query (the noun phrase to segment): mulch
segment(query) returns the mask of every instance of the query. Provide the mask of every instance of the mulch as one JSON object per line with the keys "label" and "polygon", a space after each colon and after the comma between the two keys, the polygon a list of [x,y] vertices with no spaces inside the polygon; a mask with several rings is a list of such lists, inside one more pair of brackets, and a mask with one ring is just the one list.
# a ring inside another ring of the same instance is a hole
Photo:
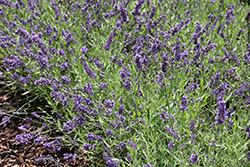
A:
{"label": "mulch", "polygon": [[[42,167],[49,166],[56,166],[56,165],[47,161],[41,161],[37,162],[33,159],[37,158],[35,157],[51,155],[55,159],[59,159],[61,164],[59,166],[83,167],[90,166],[91,162],[88,159],[87,153],[83,151],[79,155],[78,149],[74,148],[70,151],[69,148],[63,146],[60,151],[55,151],[48,149],[44,148],[43,144],[36,145],[35,143],[25,144],[18,144],[15,140],[16,135],[20,134],[23,131],[17,128],[27,123],[23,120],[24,116],[20,115],[19,118],[15,117],[11,117],[10,122],[6,126],[0,125],[0,167],[29,167],[44,166]],[[9,111],[11,106],[19,107],[17,106],[21,99],[26,99],[21,95],[24,91],[18,91],[11,93],[11,86],[5,88],[0,84],[0,111]],[[67,162],[63,157],[63,153],[78,153],[78,157],[75,161]],[[28,123],[30,128],[33,131],[39,128],[38,125],[33,122]],[[53,132],[48,137],[59,137],[59,133]],[[0,114],[0,124],[2,119],[5,116]],[[0,77],[0,82],[5,80],[1,77]],[[32,104],[36,104],[35,100]],[[35,118],[29,115],[34,120]]]}

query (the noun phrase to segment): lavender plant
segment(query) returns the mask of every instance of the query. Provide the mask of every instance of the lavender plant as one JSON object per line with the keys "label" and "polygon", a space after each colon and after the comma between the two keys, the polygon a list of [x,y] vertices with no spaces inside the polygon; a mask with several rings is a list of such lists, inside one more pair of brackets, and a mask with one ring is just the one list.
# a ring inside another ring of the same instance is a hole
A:
{"label": "lavender plant", "polygon": [[[249,134],[250,76],[248,72],[250,59],[249,50],[250,44],[246,42],[247,25],[243,18],[248,6],[244,6],[236,1],[232,2],[228,0],[215,1],[181,0],[145,0],[79,1],[75,0],[60,2],[53,0],[18,1],[2,0],[0,8],[1,22],[0,52],[5,68],[4,74],[16,84],[31,92],[40,98],[45,99],[53,112],[42,110],[47,116],[33,115],[40,121],[41,131],[30,132],[28,126],[21,127],[24,132],[16,136],[16,141],[20,143],[43,143],[45,148],[55,150],[60,150],[62,146],[77,147],[81,151],[87,152],[93,166],[177,166],[249,166]],[[50,131],[62,132],[63,136],[53,139],[46,138],[44,134]],[[71,161],[78,159],[77,154],[65,153],[63,158]],[[12,112],[3,112],[5,116],[0,124],[7,124]],[[48,155],[50,164],[59,161]],[[46,157],[38,157],[36,161],[42,160],[46,162]],[[26,116],[26,120],[35,121]]]}

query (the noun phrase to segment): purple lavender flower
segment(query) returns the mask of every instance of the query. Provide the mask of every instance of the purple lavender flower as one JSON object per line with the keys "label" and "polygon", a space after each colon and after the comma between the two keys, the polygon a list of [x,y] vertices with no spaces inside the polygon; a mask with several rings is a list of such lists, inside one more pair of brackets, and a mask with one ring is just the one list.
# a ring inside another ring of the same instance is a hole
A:
{"label": "purple lavender flower", "polygon": [[56,41],[58,39],[56,34],[53,34],[52,37],[53,40]]}
{"label": "purple lavender flower", "polygon": [[170,151],[173,150],[174,145],[175,146],[174,142],[169,142],[168,147]]}
{"label": "purple lavender flower", "polygon": [[97,67],[101,69],[103,69],[102,63],[100,62],[98,58],[94,58],[94,61]]}
{"label": "purple lavender flower", "polygon": [[87,134],[89,135],[85,138],[91,141],[96,140],[102,140],[102,136],[100,136],[93,134],[95,135],[91,134]]}
{"label": "purple lavender flower", "polygon": [[234,15],[235,6],[233,4],[232,7],[227,10],[225,17],[226,19],[225,24],[230,24],[235,22],[235,18],[236,18]]}
{"label": "purple lavender flower", "polygon": [[44,162],[48,162],[48,164],[50,164],[55,163],[56,167],[60,167],[59,166],[60,159],[59,158],[55,159],[50,155],[45,155],[47,156],[43,155],[38,156],[40,157],[35,157],[34,160],[36,162],[40,162],[40,161]]}
{"label": "purple lavender flower", "polygon": [[122,114],[119,118],[122,123],[124,123],[126,120],[126,116],[125,118]]}
{"label": "purple lavender flower", "polygon": [[52,28],[49,24],[46,29],[46,32],[48,36],[50,36],[52,32]]}
{"label": "purple lavender flower", "polygon": [[193,163],[197,163],[199,161],[198,157],[198,153],[194,154],[191,154],[191,158],[190,156],[189,161]]}
{"label": "purple lavender flower", "polygon": [[40,79],[36,80],[35,80],[34,84],[37,85],[43,85],[47,86],[50,82],[50,81],[42,77]]}
{"label": "purple lavender flower", "polygon": [[91,150],[95,149],[95,145],[91,145],[91,144],[84,143],[83,145],[83,149],[88,151],[92,151]]}
{"label": "purple lavender flower", "polygon": [[68,84],[71,80],[66,77],[67,76],[62,76],[61,79],[63,84]]}
{"label": "purple lavender flower", "polygon": [[23,119],[25,120],[23,121],[27,121],[25,122],[28,123],[32,121],[32,118],[28,117]]}
{"label": "purple lavender flower", "polygon": [[120,7],[121,18],[123,22],[129,22],[129,18],[127,16],[126,10],[122,4]]}
{"label": "purple lavender flower", "polygon": [[242,35],[244,33],[244,29],[240,29],[238,33],[237,34],[236,40],[240,40],[241,33]]}
{"label": "purple lavender flower", "polygon": [[10,59],[6,57],[4,60],[4,66],[7,66],[10,71],[13,69],[16,70],[18,68],[23,67],[24,63],[21,59],[21,58],[18,57],[13,55],[10,55],[10,58],[12,59]]}
{"label": "purple lavender flower", "polygon": [[115,133],[110,129],[107,129],[106,131],[108,136],[110,136]]}
{"label": "purple lavender flower", "polygon": [[59,55],[63,56],[65,52],[61,49],[59,51]]}
{"label": "purple lavender flower", "polygon": [[85,7],[81,9],[82,13],[83,16],[85,13],[88,9],[90,7],[88,3],[86,6],[85,4]]}
{"label": "purple lavender flower", "polygon": [[129,146],[133,147],[133,148],[135,151],[139,149],[138,148],[136,144],[129,140],[128,143]]}
{"label": "purple lavender flower", "polygon": [[27,124],[23,124],[25,125],[21,125],[21,126],[17,128],[23,131],[28,131],[29,127],[29,125]]}
{"label": "purple lavender flower", "polygon": [[169,121],[170,117],[170,115],[169,115],[167,111],[166,113],[166,111],[162,109],[162,112],[160,113],[158,113],[160,117],[161,121],[162,119],[164,123],[166,123],[168,119]]}
{"label": "purple lavender flower", "polygon": [[65,160],[66,158],[66,162],[72,161],[76,161],[77,157],[78,157],[77,154],[75,154],[73,155],[72,153],[68,154],[69,153],[65,153],[63,154],[64,158]]}
{"label": "purple lavender flower", "polygon": [[[55,150],[60,151],[61,149],[61,147],[62,139],[60,139],[56,138],[55,140],[51,142],[53,150],[53,151],[57,151]],[[45,145],[44,144],[44,146],[45,146]]]}
{"label": "purple lavender flower", "polygon": [[132,83],[130,80],[130,78],[126,78],[125,82],[123,83],[123,87],[124,86],[126,90],[130,90]]}
{"label": "purple lavender flower", "polygon": [[88,49],[86,46],[83,46],[81,49],[82,54],[83,54],[87,53]]}
{"label": "purple lavender flower", "polygon": [[48,140],[47,136],[45,137],[41,135],[40,135],[34,139],[34,143],[37,145],[41,144],[43,142]]}
{"label": "purple lavender flower", "polygon": [[134,162],[132,160],[131,154],[129,153],[127,153],[127,158],[130,163]]}
{"label": "purple lavender flower", "polygon": [[189,137],[189,139],[194,140],[198,139],[197,138],[197,136],[198,135],[194,134],[193,135]]}
{"label": "purple lavender flower", "polygon": [[104,48],[106,49],[104,50],[109,50],[111,46],[112,40],[113,42],[114,33],[111,33],[106,43],[105,44]]}
{"label": "purple lavender flower", "polygon": [[30,134],[26,133],[22,133],[17,135],[16,134],[15,141],[19,143],[17,144],[27,144],[32,142],[33,136]]}
{"label": "purple lavender flower", "polygon": [[92,79],[96,78],[96,74],[93,72],[91,70],[86,62],[84,62],[84,65],[83,65],[86,71],[86,72],[90,77]]}
{"label": "purple lavender flower", "polygon": [[153,166],[149,163],[148,163],[144,166],[147,167],[151,167]]}
{"label": "purple lavender flower", "polygon": [[10,122],[10,118],[8,116],[4,116],[2,119],[2,121],[0,125],[4,125],[5,126]]}
{"label": "purple lavender flower", "polygon": [[115,160],[111,157],[108,156],[107,152],[104,152],[103,154],[103,158],[106,162],[106,166],[109,167],[115,167],[119,166],[119,162]]}
{"label": "purple lavender flower", "polygon": [[144,0],[138,0],[133,11],[132,10],[132,14],[135,15],[133,16],[140,15],[140,11],[141,13],[140,8],[143,4],[144,2]]}
{"label": "purple lavender flower", "polygon": [[221,100],[218,100],[217,105],[218,103],[218,109],[217,116],[214,118],[218,121],[216,121],[217,124],[221,124],[225,123],[225,119],[228,117],[227,114],[228,113],[226,107],[226,103],[223,99],[219,99]]}
{"label": "purple lavender flower", "polygon": [[183,96],[181,102],[180,100],[181,105],[180,103],[180,108],[183,112],[187,110],[187,103],[188,105],[187,97],[185,96]]}
{"label": "purple lavender flower", "polygon": [[109,98],[108,100],[105,100],[104,104],[105,108],[113,108],[115,104],[115,101],[113,99],[112,102]]}
{"label": "purple lavender flower", "polygon": [[67,62],[63,63],[64,62],[61,62],[60,67],[62,70],[66,70],[70,68],[71,66],[72,65]]}
{"label": "purple lavender flower", "polygon": [[190,127],[190,131],[194,131],[195,127],[196,129],[195,123],[194,119],[193,121],[192,119]]}

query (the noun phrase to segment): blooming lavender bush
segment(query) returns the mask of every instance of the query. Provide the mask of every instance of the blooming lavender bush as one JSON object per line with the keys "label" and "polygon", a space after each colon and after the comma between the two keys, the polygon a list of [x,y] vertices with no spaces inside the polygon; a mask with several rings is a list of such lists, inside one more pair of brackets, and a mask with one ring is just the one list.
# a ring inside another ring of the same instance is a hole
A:
{"label": "blooming lavender bush", "polygon": [[[250,106],[250,44],[246,41],[247,27],[244,17],[248,7],[236,1],[232,2],[228,0],[213,1],[187,0],[138,0],[134,1],[126,0],[99,0],[95,1],[87,0],[83,1],[29,0],[0,0],[0,20],[0,51],[6,71],[3,73],[18,85],[46,100],[53,112],[44,111],[47,116],[41,116],[35,113],[33,115],[42,122],[40,131],[31,132],[27,126],[20,127],[24,131],[16,136],[16,141],[21,144],[34,142],[38,144],[43,143],[45,148],[61,151],[61,146],[77,147],[81,151],[86,151],[93,165],[104,166],[219,166],[250,166],[249,155],[250,119],[249,114]],[[46,138],[42,132],[47,132],[53,130],[65,134],[53,140]],[[77,160],[77,154],[65,153],[63,158],[69,161]],[[7,124],[12,112],[4,112],[3,125]],[[46,162],[46,157],[38,157],[36,161],[42,160]],[[58,161],[49,159],[50,163]],[[26,120],[33,121],[26,116]]]}

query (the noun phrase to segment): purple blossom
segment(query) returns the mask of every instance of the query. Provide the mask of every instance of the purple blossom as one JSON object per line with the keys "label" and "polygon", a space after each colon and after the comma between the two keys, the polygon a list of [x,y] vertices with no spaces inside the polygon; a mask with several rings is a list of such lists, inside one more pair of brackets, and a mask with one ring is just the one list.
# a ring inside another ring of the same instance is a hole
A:
{"label": "purple blossom", "polygon": [[96,78],[96,74],[93,72],[91,70],[86,62],[84,62],[84,65],[83,65],[86,71],[86,72],[90,77],[92,79]]}
{"label": "purple blossom", "polygon": [[158,113],[160,117],[161,121],[162,119],[164,123],[166,123],[168,119],[169,121],[170,117],[170,115],[169,115],[167,111],[166,113],[166,111],[162,109],[162,112],[160,113]]}
{"label": "purple blossom", "polygon": [[198,139],[197,138],[197,136],[198,135],[194,134],[193,135],[189,137],[189,139],[194,140]]}
{"label": "purple blossom", "polygon": [[225,24],[230,24],[235,22],[235,18],[236,18],[234,15],[235,6],[233,5],[232,4],[231,8],[228,9],[225,16],[226,20],[225,19]]}
{"label": "purple blossom", "polygon": [[52,28],[49,24],[46,29],[46,32],[48,36],[50,36],[52,32]]}
{"label": "purple blossom", "polygon": [[110,136],[114,134],[114,133],[111,129],[107,129],[106,132],[108,136]]}
{"label": "purple blossom", "polygon": [[89,4],[87,4],[84,6],[85,7],[81,9],[82,13],[83,16],[85,13],[88,9],[90,7]]}
{"label": "purple blossom", "polygon": [[187,106],[188,103],[187,98],[186,96],[183,96],[180,102],[181,104],[180,103],[180,108],[183,112],[187,110],[188,109]]}
{"label": "purple blossom", "polygon": [[102,140],[102,136],[100,136],[93,134],[95,135],[91,134],[88,134],[86,138],[87,139],[91,141],[96,140]]}
{"label": "purple blossom", "polygon": [[84,143],[83,145],[83,149],[88,151],[92,151],[91,150],[95,149],[95,145],[91,145],[91,144]]}
{"label": "purple blossom", "polygon": [[64,158],[65,160],[66,158],[66,162],[72,161],[76,161],[77,156],[78,158],[77,154],[75,154],[73,155],[72,153],[68,154],[69,153],[65,153],[63,154]]}
{"label": "purple blossom", "polygon": [[66,70],[70,68],[71,64],[67,63],[69,62],[62,63],[64,62],[61,62],[60,67],[62,70]]}
{"label": "purple blossom", "polygon": [[151,167],[153,166],[149,163],[148,163],[144,166],[147,167]]}
{"label": "purple blossom", "polygon": [[138,0],[133,11],[132,10],[132,14],[135,15],[133,16],[140,15],[140,11],[141,13],[140,8],[143,4],[144,2],[144,0]]}
{"label": "purple blossom", "polygon": [[115,167],[119,166],[119,162],[118,161],[113,159],[113,158],[108,156],[107,152],[104,152],[103,154],[103,158],[106,162],[106,166],[109,167]]}
{"label": "purple blossom", "polygon": [[29,125],[27,124],[23,124],[25,125],[21,125],[21,126],[17,128],[23,131],[28,131],[29,127]]}
{"label": "purple blossom", "polygon": [[83,46],[81,49],[82,54],[86,54],[88,50],[86,46]]}
{"label": "purple blossom", "polygon": [[104,48],[106,49],[104,50],[109,50],[111,46],[112,40],[113,42],[114,33],[111,33],[106,43],[105,44]]}
{"label": "purple blossom", "polygon": [[104,105],[105,108],[113,108],[115,104],[115,101],[113,99],[112,102],[109,98],[108,100],[105,100]]}
{"label": "purple blossom", "polygon": [[87,106],[92,106],[93,105],[93,101],[91,99],[87,98],[84,99],[85,104],[89,105]]}
{"label": "purple blossom", "polygon": [[15,141],[19,143],[17,144],[27,144],[32,142],[33,136],[31,134],[27,133],[23,133],[16,135],[15,140]]}
{"label": "purple blossom", "polygon": [[76,117],[73,117],[71,121],[67,121],[63,126],[63,131],[66,132],[71,132],[76,128],[79,126],[82,126],[84,122],[85,121],[83,121]]}
{"label": "purple blossom", "polygon": [[129,140],[128,143],[129,146],[133,147],[133,148],[135,151],[139,149],[138,148],[136,144]]}
{"label": "purple blossom", "polygon": [[87,83],[87,85],[84,85],[83,92],[89,94],[87,95],[92,96],[94,92],[92,87],[91,83]]}
{"label": "purple blossom", "polygon": [[134,162],[132,160],[131,154],[129,153],[127,153],[127,158],[130,163]]}
{"label": "purple blossom", "polygon": [[63,56],[65,52],[63,51],[65,50],[60,49],[59,51],[59,55]]}
{"label": "purple blossom", "polygon": [[35,81],[34,84],[37,85],[43,85],[47,86],[50,82],[50,81],[42,77],[41,78]]}
{"label": "purple blossom", "polygon": [[217,105],[218,103],[218,109],[217,116],[214,118],[218,121],[216,121],[217,124],[221,124],[225,123],[225,119],[228,118],[227,113],[228,113],[226,107],[226,103],[223,99],[219,99],[221,100],[218,100]]}
{"label": "purple blossom", "polygon": [[196,129],[195,123],[194,119],[193,121],[192,119],[190,127],[190,131],[194,131],[195,127]]}
{"label": "purple blossom", "polygon": [[53,148],[53,151],[60,151],[61,149],[61,147],[62,139],[60,139],[56,138],[56,139],[50,142],[44,143],[44,147],[46,150],[46,148],[50,149]]}
{"label": "purple blossom", "polygon": [[34,139],[34,143],[37,145],[41,144],[46,141],[48,140],[47,136],[45,137],[41,135],[40,135]]}
{"label": "purple blossom", "polygon": [[126,10],[122,4],[120,7],[121,18],[123,22],[129,22],[129,18],[127,16]]}
{"label": "purple blossom", "polygon": [[237,34],[236,40],[240,40],[241,33],[242,35],[244,33],[244,29],[240,29],[238,33]]}
{"label": "purple blossom", "polygon": [[220,76],[220,72],[216,73],[215,79],[213,76],[211,81],[209,85],[209,86],[215,88],[216,85],[218,81]]}
{"label": "purple blossom", "polygon": [[94,58],[94,61],[97,67],[101,69],[103,69],[102,63],[100,62],[98,58]]}
{"label": "purple blossom", "polygon": [[2,121],[0,125],[4,125],[5,126],[10,122],[10,118],[8,116],[4,116],[2,119]]}
{"label": "purple blossom", "polygon": [[57,39],[57,35],[55,34],[54,35],[53,33],[52,38],[55,42]]}
{"label": "purple blossom", "polygon": [[126,78],[125,82],[123,83],[123,87],[124,86],[126,90],[130,90],[132,83],[129,78]]}
{"label": "purple blossom", "polygon": [[62,76],[61,79],[63,84],[68,84],[71,80],[66,77],[67,76]]}
{"label": "purple blossom", "polygon": [[169,142],[168,147],[170,151],[173,150],[174,145],[175,146],[174,142]]}
{"label": "purple blossom", "polygon": [[189,161],[193,163],[197,163],[199,161],[198,157],[198,153],[194,154],[191,154],[191,158],[190,156]]}
{"label": "purple blossom", "polygon": [[48,165],[54,163],[55,163],[56,167],[59,167],[59,163],[60,159],[59,158],[55,159],[50,155],[45,155],[47,156],[43,155],[41,155],[39,156],[34,158],[35,163],[36,162],[40,162],[40,161],[44,162],[48,162]]}
{"label": "purple blossom", "polygon": [[13,69],[16,70],[18,68],[20,68],[24,66],[24,63],[21,58],[18,57],[13,55],[10,55],[10,58],[12,59],[6,58],[4,60],[4,66],[7,66],[10,71]]}

